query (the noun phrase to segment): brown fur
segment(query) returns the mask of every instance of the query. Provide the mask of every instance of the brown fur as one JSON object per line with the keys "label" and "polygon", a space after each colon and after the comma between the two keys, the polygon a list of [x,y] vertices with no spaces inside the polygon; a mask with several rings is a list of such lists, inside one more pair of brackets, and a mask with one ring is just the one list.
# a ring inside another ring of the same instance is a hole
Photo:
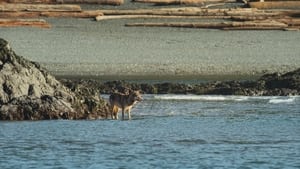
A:
{"label": "brown fur", "polygon": [[125,93],[115,92],[111,94],[109,100],[111,108],[111,118],[114,119],[118,119],[118,113],[120,108],[122,111],[122,120],[124,120],[125,112],[129,113],[128,114],[128,118],[130,121],[131,117],[131,110],[134,104],[138,103],[137,102],[142,100],[142,98],[140,92],[138,91],[129,90],[129,91]]}

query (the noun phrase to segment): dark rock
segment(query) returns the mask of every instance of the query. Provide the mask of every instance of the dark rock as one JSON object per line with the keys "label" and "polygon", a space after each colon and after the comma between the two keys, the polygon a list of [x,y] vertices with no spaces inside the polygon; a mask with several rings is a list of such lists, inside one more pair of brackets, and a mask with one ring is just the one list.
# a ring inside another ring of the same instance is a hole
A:
{"label": "dark rock", "polygon": [[16,55],[11,49],[7,41],[0,39],[0,116],[0,120],[36,120],[59,119],[98,119],[106,116],[108,109],[107,104],[99,96],[98,92],[92,88],[71,84],[71,90],[58,81],[37,63],[29,61],[20,56]]}
{"label": "dark rock", "polygon": [[136,83],[130,83],[123,81],[112,81],[103,83],[97,82],[99,84],[93,86],[98,86],[100,93],[109,94],[115,91],[121,92],[128,88],[133,88],[137,90],[141,90],[145,93],[152,94],[196,94],[201,95],[205,94],[222,95],[240,95],[255,96],[270,95],[274,96],[299,95],[300,93],[300,69],[283,74],[276,73],[263,75],[262,77],[257,80],[249,81],[220,81],[204,83],[196,84],[169,83],[164,83],[148,84],[144,83],[140,84]]}

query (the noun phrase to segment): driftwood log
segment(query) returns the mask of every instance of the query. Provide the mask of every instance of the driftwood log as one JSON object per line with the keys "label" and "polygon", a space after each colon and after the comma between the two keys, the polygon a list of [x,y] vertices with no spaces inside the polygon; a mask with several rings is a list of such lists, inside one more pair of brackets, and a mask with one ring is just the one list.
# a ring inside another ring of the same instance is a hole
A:
{"label": "driftwood log", "polygon": [[229,19],[232,17],[228,16],[174,16],[156,15],[107,15],[109,16],[104,15],[100,15],[95,18],[96,21],[108,20],[119,19],[145,19],[149,18],[156,19],[180,19],[184,18],[189,19]]}
{"label": "driftwood log", "polygon": [[9,27],[26,26],[42,28],[50,28],[50,26],[45,20],[41,19],[0,19],[0,27]]}
{"label": "driftwood log", "polygon": [[78,5],[58,5],[40,4],[9,4],[3,3],[5,4],[0,4],[0,12],[16,12],[20,11],[33,12],[43,12],[47,11],[58,12],[76,12],[81,11],[81,7]]}
{"label": "driftwood log", "polygon": [[54,0],[5,0],[9,3],[15,3],[30,4],[50,4],[56,1]]}
{"label": "driftwood log", "polygon": [[146,9],[126,10],[101,10],[101,12],[105,15],[158,15],[187,16],[224,16],[229,15],[230,11],[237,13],[242,12],[240,13],[251,14],[256,11],[258,10],[249,8],[247,9],[242,8],[232,9],[207,9],[195,7],[184,7],[182,8],[170,8],[150,9]]}
{"label": "driftwood log", "polygon": [[133,2],[146,3],[152,3],[156,5],[203,5],[211,3],[227,3],[236,2],[236,0],[133,0]]}
{"label": "driftwood log", "polygon": [[111,5],[122,5],[124,2],[124,0],[56,0],[57,3],[68,3],[72,4],[76,3],[76,4],[80,3],[85,4],[96,4]]}
{"label": "driftwood log", "polygon": [[190,28],[201,28],[220,29],[238,28],[243,29],[247,28],[264,29],[283,29],[288,27],[288,25],[280,22],[274,21],[247,21],[243,22],[178,22],[158,23],[129,23],[124,26],[134,26],[153,27],[171,27]]}
{"label": "driftwood log", "polygon": [[12,3],[32,4],[77,4],[81,3],[86,4],[95,4],[112,5],[120,5],[124,3],[124,0],[7,0],[7,2]]}
{"label": "driftwood log", "polygon": [[40,17],[40,12],[0,12],[0,18],[36,18]]}
{"label": "driftwood log", "polygon": [[266,2],[250,2],[248,3],[251,8],[266,9],[300,9],[300,1],[268,1]]}
{"label": "driftwood log", "polygon": [[256,17],[260,17],[266,19],[273,17],[284,16],[288,16],[295,17],[300,16],[300,11],[298,10],[259,10],[255,8],[248,8],[216,9],[207,9],[195,7],[185,7],[181,8],[169,8],[151,9],[147,9],[125,10],[101,10],[101,12],[105,15],[154,15],[175,16],[220,16],[215,18],[223,18],[222,16],[235,16]]}
{"label": "driftwood log", "polygon": [[47,17],[67,17],[84,18],[94,18],[98,16],[102,16],[103,14],[103,13],[97,10],[93,11],[89,11],[73,12],[42,12],[41,11],[40,16]]}
{"label": "driftwood log", "polygon": [[65,17],[84,18],[95,18],[95,17],[103,15],[104,14],[97,10],[93,11],[89,11],[71,12],[0,12],[0,18],[30,18],[47,17]]}

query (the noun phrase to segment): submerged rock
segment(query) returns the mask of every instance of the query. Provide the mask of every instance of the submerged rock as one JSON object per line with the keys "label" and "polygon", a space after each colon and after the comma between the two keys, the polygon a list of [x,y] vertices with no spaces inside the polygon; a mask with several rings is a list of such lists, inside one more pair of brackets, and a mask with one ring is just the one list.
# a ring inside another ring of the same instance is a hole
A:
{"label": "submerged rock", "polygon": [[85,92],[80,91],[84,89],[75,89],[72,91],[59,82],[37,63],[29,61],[20,56],[16,55],[10,47],[8,42],[0,38],[0,120],[30,120],[53,119],[98,119],[104,117],[108,110],[105,102],[99,98],[99,95],[95,93],[92,95],[86,95]]}

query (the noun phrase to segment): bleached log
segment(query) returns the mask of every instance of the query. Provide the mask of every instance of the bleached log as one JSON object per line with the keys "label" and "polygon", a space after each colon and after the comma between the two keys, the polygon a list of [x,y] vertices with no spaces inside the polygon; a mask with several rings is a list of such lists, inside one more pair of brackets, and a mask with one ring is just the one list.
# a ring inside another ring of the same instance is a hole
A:
{"label": "bleached log", "polygon": [[129,23],[124,26],[126,26],[155,27],[172,27],[191,28],[200,28],[217,29],[221,29],[233,27],[276,27],[285,28],[289,26],[286,24],[274,21],[248,21],[244,22],[177,22],[157,23]]}
{"label": "bleached log", "polygon": [[7,0],[8,3],[15,3],[30,4],[50,4],[55,2],[55,0]]}
{"label": "bleached log", "polygon": [[40,12],[0,12],[0,18],[38,18],[40,16]]}
{"label": "bleached log", "polygon": [[98,10],[94,10],[96,11],[89,11],[73,12],[42,12],[41,11],[40,16],[47,17],[66,17],[83,18],[94,18],[98,16],[102,16],[104,14]]}
{"label": "bleached log", "polygon": [[202,5],[210,3],[218,3],[222,2],[222,3],[226,2],[230,3],[232,2],[236,2],[236,0],[135,0],[132,2],[145,3],[152,3],[158,5]]}
{"label": "bleached log", "polygon": [[124,0],[55,0],[57,4],[58,3],[68,4],[75,4],[73,3],[80,4],[78,3],[83,4],[96,4],[111,5],[120,5],[124,4]]}
{"label": "bleached log", "polygon": [[104,15],[164,15],[183,16],[223,16],[228,15],[228,11],[244,12],[248,14],[252,13],[257,9],[206,9],[200,8],[190,7],[188,8],[171,8],[151,9],[146,9],[126,10],[102,10],[100,11],[104,13]]}
{"label": "bleached log", "polygon": [[9,4],[3,3],[5,4],[0,4],[0,12],[10,12],[25,11],[30,12],[28,11],[35,12],[44,12],[48,11],[59,12],[65,12],[70,11],[74,12],[81,11],[81,7],[78,5],[58,5],[40,4]]}
{"label": "bleached log", "polygon": [[149,18],[160,19],[180,19],[184,18],[189,19],[228,19],[232,17],[228,16],[173,16],[155,15],[111,15],[107,16],[103,15],[104,16],[98,16],[94,19],[97,21],[105,20],[120,19],[145,19]]}
{"label": "bleached log", "polygon": [[96,4],[113,5],[120,5],[124,3],[124,0],[7,0],[7,2],[12,3],[32,4],[69,4],[80,4],[78,3],[87,4]]}
{"label": "bleached log", "polygon": [[279,15],[275,16],[267,16],[255,15],[252,15],[248,16],[232,16],[229,18],[235,21],[255,21],[268,20],[272,20],[285,19],[292,18],[288,16]]}
{"label": "bleached log", "polygon": [[299,25],[300,27],[300,19],[296,18],[298,19],[292,18],[284,18],[280,19],[277,19],[276,21],[286,24],[289,26],[293,27],[294,26],[298,27]]}
{"label": "bleached log", "polygon": [[248,26],[250,27],[226,27],[221,29],[224,30],[285,30],[286,28],[274,26],[275,27],[252,27]]}
{"label": "bleached log", "polygon": [[268,2],[270,1],[266,2],[251,2],[247,3],[249,4],[251,8],[266,9],[300,9],[300,1],[278,1],[270,2],[272,1]]}
{"label": "bleached log", "polygon": [[93,11],[89,11],[73,12],[0,12],[0,18],[29,18],[46,17],[65,17],[84,18],[95,18],[95,17],[103,15],[104,14],[97,10]]}
{"label": "bleached log", "polygon": [[0,27],[9,27],[26,26],[34,27],[45,28],[50,28],[50,24],[48,24],[45,20],[41,19],[0,19]]}

